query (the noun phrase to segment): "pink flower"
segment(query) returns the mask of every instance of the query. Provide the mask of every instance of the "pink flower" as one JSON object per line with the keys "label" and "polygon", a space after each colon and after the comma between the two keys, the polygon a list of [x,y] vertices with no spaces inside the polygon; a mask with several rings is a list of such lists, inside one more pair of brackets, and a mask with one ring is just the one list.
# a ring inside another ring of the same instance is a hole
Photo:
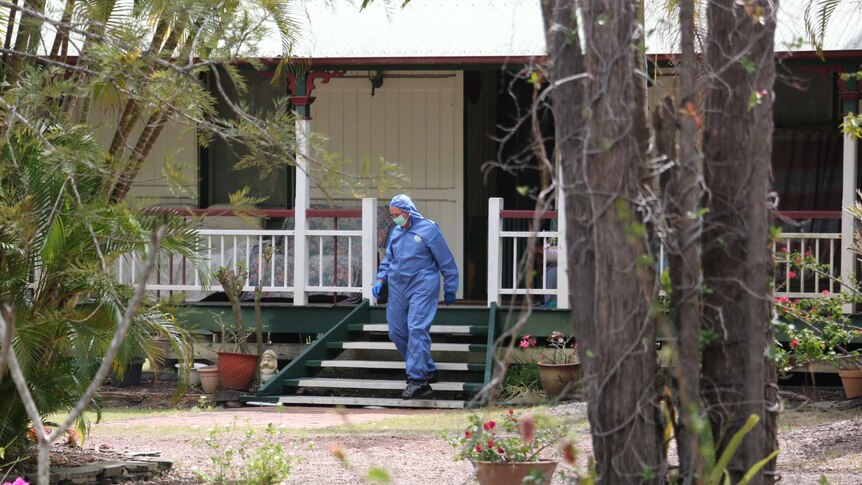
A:
{"label": "pink flower", "polygon": [[13,482],[3,482],[3,484],[1,485],[28,485],[30,484],[23,479],[24,478],[19,477]]}
{"label": "pink flower", "polygon": [[789,278],[795,278],[797,275],[798,274],[794,271],[789,271],[787,275],[788,275]]}
{"label": "pink flower", "polygon": [[785,296],[782,296],[778,298],[778,301],[781,303],[787,303],[790,301],[789,297]]}
{"label": "pink flower", "polygon": [[829,290],[823,290],[822,293],[823,296],[827,296],[831,294],[830,293]]}
{"label": "pink flower", "polygon": [[520,435],[523,441],[528,442],[532,442],[535,438],[535,419],[531,413],[526,413],[522,418],[520,425]]}
{"label": "pink flower", "polygon": [[808,250],[806,250],[805,255],[807,257],[811,257],[812,255],[812,253],[810,249]]}
{"label": "pink flower", "polygon": [[785,246],[779,249],[781,253],[786,253],[788,252],[788,248]]}
{"label": "pink flower", "polygon": [[529,343],[526,339],[522,340],[521,340],[519,344],[519,347],[523,349],[529,348],[530,344]]}
{"label": "pink flower", "polygon": [[795,338],[791,340],[790,345],[791,348],[796,348],[799,344],[799,343],[798,339],[795,339]]}

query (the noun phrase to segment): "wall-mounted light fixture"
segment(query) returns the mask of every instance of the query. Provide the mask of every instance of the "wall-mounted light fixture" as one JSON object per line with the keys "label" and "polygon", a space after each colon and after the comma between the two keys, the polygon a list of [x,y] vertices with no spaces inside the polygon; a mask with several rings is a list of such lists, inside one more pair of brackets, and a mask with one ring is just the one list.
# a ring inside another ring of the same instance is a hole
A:
{"label": "wall-mounted light fixture", "polygon": [[376,89],[382,87],[384,79],[383,71],[369,71],[369,78],[371,85],[371,96],[373,97]]}

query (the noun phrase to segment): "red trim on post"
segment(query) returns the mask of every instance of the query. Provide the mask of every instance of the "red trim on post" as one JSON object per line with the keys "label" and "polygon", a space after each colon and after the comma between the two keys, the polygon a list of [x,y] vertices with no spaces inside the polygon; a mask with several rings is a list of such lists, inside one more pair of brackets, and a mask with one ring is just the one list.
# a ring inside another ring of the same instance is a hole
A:
{"label": "red trim on post", "polygon": [[312,104],[316,98],[312,96],[291,96],[291,102],[296,106],[308,106]]}
{"label": "red trim on post", "polygon": [[861,93],[858,91],[840,91],[839,96],[842,101],[859,101],[862,96],[860,96]]}

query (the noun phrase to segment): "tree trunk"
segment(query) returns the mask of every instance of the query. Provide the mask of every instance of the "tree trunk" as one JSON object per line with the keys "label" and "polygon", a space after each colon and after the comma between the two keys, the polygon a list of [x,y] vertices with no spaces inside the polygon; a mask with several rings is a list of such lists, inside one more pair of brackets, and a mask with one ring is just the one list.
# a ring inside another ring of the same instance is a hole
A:
{"label": "tree trunk", "polygon": [[[769,240],[771,213],[767,201],[771,181],[772,95],[774,80],[774,40],[776,3],[759,0],[752,3],[712,2],[708,8],[707,75],[705,153],[705,177],[710,197],[703,242],[704,277],[709,291],[705,297],[705,325],[714,338],[705,348],[703,358],[703,394],[719,454],[750,415],[758,415],[762,422],[748,434],[728,467],[734,484],[756,463],[776,448],[774,401],[775,372],[766,357],[772,344],[770,320],[772,258]],[[773,483],[771,469],[754,477],[752,484]]]}
{"label": "tree trunk", "polygon": [[[662,449],[657,401],[655,331],[650,309],[653,300],[654,272],[646,260],[647,246],[636,203],[644,174],[648,140],[643,85],[636,82],[634,70],[640,63],[636,37],[638,30],[638,2],[619,0],[592,0],[582,4],[584,38],[589,40],[582,61],[590,76],[582,85],[569,82],[556,88],[554,99],[558,146],[563,160],[564,182],[569,212],[567,242],[571,252],[569,270],[574,322],[583,366],[599,483],[663,483],[667,471]],[[572,2],[561,2],[556,9],[546,7],[553,78],[558,81],[580,71],[580,47]]]}

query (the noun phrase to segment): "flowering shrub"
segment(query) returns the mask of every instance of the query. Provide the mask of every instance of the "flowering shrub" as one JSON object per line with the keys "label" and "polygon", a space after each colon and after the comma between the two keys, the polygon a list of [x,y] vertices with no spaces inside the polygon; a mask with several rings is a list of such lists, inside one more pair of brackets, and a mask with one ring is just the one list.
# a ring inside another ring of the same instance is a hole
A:
{"label": "flowering shrub", "polygon": [[1,485],[29,485],[29,482],[25,481],[23,478],[19,477],[13,482],[3,482],[3,484]]}
{"label": "flowering shrub", "polygon": [[240,483],[250,485],[272,485],[283,482],[287,478],[296,459],[284,444],[285,439],[284,431],[270,423],[262,430],[247,429],[239,430],[235,419],[229,427],[222,428],[217,426],[209,430],[207,437],[203,440],[203,444],[211,453],[209,458],[213,474],[196,470],[199,479],[207,483]]}
{"label": "flowering shrub", "polygon": [[[548,416],[536,415],[529,413],[519,416],[510,408],[500,419],[484,421],[475,414],[468,417],[469,425],[464,432],[457,436],[448,438],[450,443],[456,451],[455,458],[473,461],[494,462],[534,462],[539,460],[539,455],[542,451],[560,441],[564,437],[563,429]],[[573,456],[574,451],[569,443],[563,447],[564,457]]]}
{"label": "flowering shrub", "polygon": [[[544,363],[555,364],[561,364],[578,363],[577,348],[577,344],[573,336],[568,336],[558,331],[554,331],[547,339],[547,348],[542,350],[540,354],[540,361]],[[535,348],[537,342],[535,338],[528,335],[524,335],[519,343],[519,347],[523,349]]]}
{"label": "flowering shrub", "polygon": [[[774,298],[776,334],[785,336],[789,342],[786,348],[776,341],[774,357],[780,372],[786,372],[795,367],[823,361],[841,368],[862,368],[859,351],[849,349],[848,345],[855,336],[862,335],[860,327],[853,325],[849,317],[843,311],[843,305],[850,303],[858,303],[862,298],[859,289],[853,286],[845,286],[846,291],[833,295],[825,289],[819,297],[797,300],[784,296]],[[803,271],[819,276],[828,275],[825,268],[807,251],[804,255],[797,252],[789,252],[786,247],[780,249],[775,262],[788,265],[786,276],[791,279],[795,278]]]}

